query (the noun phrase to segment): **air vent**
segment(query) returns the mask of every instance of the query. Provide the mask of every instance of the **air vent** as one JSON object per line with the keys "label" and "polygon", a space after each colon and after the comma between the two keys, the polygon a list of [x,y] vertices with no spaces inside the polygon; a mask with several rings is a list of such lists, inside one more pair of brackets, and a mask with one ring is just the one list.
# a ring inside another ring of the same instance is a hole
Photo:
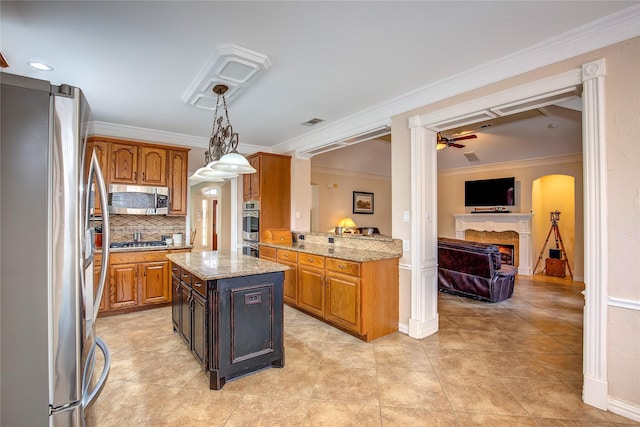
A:
{"label": "air vent", "polygon": [[305,126],[313,126],[325,120],[318,118],[313,118],[303,123],[300,123]]}
{"label": "air vent", "polygon": [[479,161],[479,159],[475,153],[476,152],[471,151],[469,152],[467,152],[463,153],[469,162],[472,162]]}

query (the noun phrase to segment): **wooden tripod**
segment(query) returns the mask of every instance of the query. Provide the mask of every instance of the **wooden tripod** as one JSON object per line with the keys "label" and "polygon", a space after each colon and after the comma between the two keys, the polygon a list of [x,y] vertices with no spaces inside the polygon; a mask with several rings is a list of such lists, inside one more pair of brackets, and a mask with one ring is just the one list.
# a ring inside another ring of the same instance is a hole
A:
{"label": "wooden tripod", "polygon": [[533,273],[535,273],[542,259],[544,251],[547,246],[550,237],[552,232],[554,233],[554,237],[555,241],[556,249],[561,249],[562,254],[562,258],[569,272],[571,278],[573,281],[573,275],[569,263],[558,225],[559,217],[561,212],[557,210],[550,213],[551,227],[547,235],[546,239],[534,268]]}

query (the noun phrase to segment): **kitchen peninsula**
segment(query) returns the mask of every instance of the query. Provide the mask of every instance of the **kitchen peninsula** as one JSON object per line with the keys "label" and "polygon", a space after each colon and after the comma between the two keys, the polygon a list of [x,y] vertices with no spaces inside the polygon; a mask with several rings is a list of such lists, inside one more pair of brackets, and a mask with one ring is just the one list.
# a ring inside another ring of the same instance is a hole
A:
{"label": "kitchen peninsula", "polygon": [[259,250],[260,258],[278,262],[291,268],[285,275],[283,292],[285,303],[368,342],[392,333],[398,330],[399,294],[399,260],[402,256],[402,241],[384,236],[340,235],[325,233],[296,233],[295,243],[278,232],[267,232]]}
{"label": "kitchen peninsula", "polygon": [[180,334],[202,367],[209,375],[210,389],[218,390],[230,379],[268,367],[284,367],[282,282],[287,266],[236,253],[213,251],[167,254],[171,262],[172,284],[172,317],[174,330]]}

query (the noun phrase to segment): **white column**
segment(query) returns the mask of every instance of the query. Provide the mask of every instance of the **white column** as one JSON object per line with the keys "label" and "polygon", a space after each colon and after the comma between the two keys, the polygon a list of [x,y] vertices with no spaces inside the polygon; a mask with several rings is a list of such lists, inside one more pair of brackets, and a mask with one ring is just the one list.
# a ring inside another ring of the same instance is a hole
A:
{"label": "white column", "polygon": [[605,74],[605,60],[601,59],[582,66],[583,90],[583,169],[590,173],[584,173],[584,207],[585,265],[585,293],[583,370],[584,378],[583,399],[585,403],[606,410],[608,406],[607,355],[607,311],[608,239],[607,208],[607,165],[605,135],[605,103],[604,96]]}
{"label": "white column", "polygon": [[437,276],[437,179],[432,179],[436,175],[436,133],[419,126],[414,123],[411,129],[411,269],[411,315],[409,321],[409,335],[414,338],[421,339],[438,331],[438,324],[437,301],[438,297]]}

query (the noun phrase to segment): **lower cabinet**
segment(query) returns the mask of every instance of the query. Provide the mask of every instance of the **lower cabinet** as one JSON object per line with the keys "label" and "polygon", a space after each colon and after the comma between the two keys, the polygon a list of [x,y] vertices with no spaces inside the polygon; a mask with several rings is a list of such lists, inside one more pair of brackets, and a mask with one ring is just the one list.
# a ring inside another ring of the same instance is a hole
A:
{"label": "lower cabinet", "polygon": [[272,260],[293,268],[285,273],[284,288],[284,302],[355,335],[367,342],[398,330],[399,278],[399,262],[398,258],[362,262],[358,262],[272,247],[260,246],[261,258]]}
{"label": "lower cabinet", "polygon": [[229,380],[270,366],[277,367],[284,367],[282,289],[283,273],[279,272],[217,280],[203,281],[182,267],[171,264],[173,290],[172,317],[174,331],[180,333],[188,347],[204,369],[209,375],[210,389],[219,390]]}
{"label": "lower cabinet", "polygon": [[[94,294],[98,291],[99,282],[100,278],[100,274],[102,266],[102,254],[97,252],[94,256],[94,281],[93,279],[94,287]],[[99,313],[103,312],[108,309],[108,305],[109,285],[107,280],[104,287],[99,308]]]}
{"label": "lower cabinet", "polygon": [[114,253],[110,254],[108,281],[106,285],[108,298],[105,304],[105,312],[122,311],[129,311],[170,302],[172,294],[169,267],[169,262],[166,258],[167,251],[142,251],[140,252],[130,252]]}

